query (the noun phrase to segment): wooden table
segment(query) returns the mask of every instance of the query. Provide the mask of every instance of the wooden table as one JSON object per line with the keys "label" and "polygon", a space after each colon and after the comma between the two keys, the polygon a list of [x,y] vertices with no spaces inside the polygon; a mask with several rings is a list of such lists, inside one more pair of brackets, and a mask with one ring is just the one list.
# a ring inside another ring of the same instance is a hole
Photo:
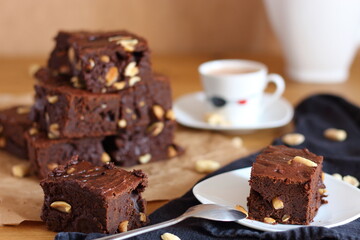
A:
{"label": "wooden table", "polygon": [[[184,94],[201,90],[201,86],[197,71],[197,66],[203,62],[214,59],[229,58],[237,58],[250,59],[262,62],[269,66],[270,72],[278,73],[284,76],[283,67],[283,59],[279,56],[263,56],[239,54],[234,54],[230,55],[219,55],[213,56],[209,55],[195,56],[153,56],[154,69],[171,77],[174,99]],[[303,84],[292,81],[286,78],[286,89],[284,96],[291,104],[296,105],[300,101],[310,95],[318,93],[330,93],[339,95],[346,98],[355,104],[360,105],[360,54],[358,54],[352,66],[350,77],[346,82],[338,84]],[[30,65],[36,63],[43,65],[45,58],[35,58],[23,59],[0,59],[0,93],[22,94],[32,92],[33,88],[34,80],[29,76],[28,71]],[[25,222],[17,226],[10,226],[0,227],[0,239],[53,239],[55,234],[47,230],[42,222]],[[250,134],[241,136],[247,149],[254,152],[270,143],[272,139],[286,132],[291,130],[291,123],[287,126],[276,129],[263,130]],[[165,201],[149,202],[149,213],[163,205]]]}

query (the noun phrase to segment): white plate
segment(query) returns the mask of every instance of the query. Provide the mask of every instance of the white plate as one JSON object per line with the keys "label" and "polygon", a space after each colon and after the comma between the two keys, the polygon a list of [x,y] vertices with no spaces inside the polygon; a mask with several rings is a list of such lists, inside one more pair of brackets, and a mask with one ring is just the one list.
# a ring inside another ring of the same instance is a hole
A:
{"label": "white plate", "polygon": [[[326,199],[328,203],[321,206],[313,222],[306,226],[311,226],[334,227],[348,223],[360,217],[360,190],[357,188],[349,184],[335,178],[329,174],[325,174],[325,178],[324,182],[326,186],[328,196]],[[235,207],[235,205],[241,205],[247,209],[247,200],[250,190],[248,182],[250,175],[251,167],[232,171],[214,176],[199,183],[192,189],[195,196],[200,202],[205,204],[210,203],[215,203],[231,207]],[[294,225],[278,224],[272,225],[253,220],[244,219],[237,222],[243,225],[252,228],[265,231],[283,231],[305,226],[304,225]]]}
{"label": "white plate", "polygon": [[[293,107],[282,97],[267,107],[272,110],[265,111],[260,116],[258,120],[250,124],[243,125],[221,126],[213,126],[204,121],[204,117],[206,109],[204,106],[206,100],[204,92],[197,92],[195,93],[187,94],[175,100],[173,107],[177,122],[185,126],[195,128],[213,130],[218,130],[226,132],[230,132],[243,133],[250,132],[255,130],[279,127],[285,125],[290,122],[293,116]],[[264,97],[264,101],[267,101],[271,95],[265,93]]]}

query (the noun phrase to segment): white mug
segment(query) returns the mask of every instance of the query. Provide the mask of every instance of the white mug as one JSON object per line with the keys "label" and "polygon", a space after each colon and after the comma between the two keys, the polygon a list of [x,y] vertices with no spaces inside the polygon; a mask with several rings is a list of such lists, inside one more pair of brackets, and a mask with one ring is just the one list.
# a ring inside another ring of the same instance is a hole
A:
{"label": "white mug", "polygon": [[264,0],[266,10],[272,26],[281,44],[286,61],[286,72],[292,79],[301,82],[328,83],[336,83],[345,81],[348,77],[350,67],[360,43],[360,0]]}
{"label": "white mug", "polygon": [[[285,88],[285,84],[283,78],[276,74],[268,74],[268,68],[263,64],[258,62],[247,60],[241,60],[229,59],[227,60],[217,60],[206,62],[200,65],[198,69],[201,77],[204,90],[207,100],[207,112],[216,113],[222,115],[232,126],[248,124],[246,125],[256,124],[260,113],[267,110],[266,107],[281,97]],[[266,87],[271,82],[276,85],[276,89],[272,95],[268,97],[266,102],[263,101],[264,92]]]}

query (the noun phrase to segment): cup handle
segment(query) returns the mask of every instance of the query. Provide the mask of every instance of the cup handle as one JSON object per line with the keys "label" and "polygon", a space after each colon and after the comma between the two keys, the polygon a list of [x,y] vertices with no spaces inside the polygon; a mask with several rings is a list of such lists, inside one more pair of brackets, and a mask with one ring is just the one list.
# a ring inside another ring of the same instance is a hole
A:
{"label": "cup handle", "polygon": [[263,104],[262,109],[264,109],[275,101],[281,97],[285,89],[285,82],[283,78],[280,75],[276,74],[270,74],[266,77],[268,78],[268,83],[272,82],[276,85],[276,89],[275,91],[270,97],[267,102]]}

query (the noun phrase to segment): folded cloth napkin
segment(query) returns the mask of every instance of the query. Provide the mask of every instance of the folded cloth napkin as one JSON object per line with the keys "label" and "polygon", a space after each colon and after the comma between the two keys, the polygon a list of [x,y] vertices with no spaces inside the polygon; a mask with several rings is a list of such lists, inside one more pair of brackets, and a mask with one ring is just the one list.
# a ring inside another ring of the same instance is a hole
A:
{"label": "folded cloth napkin", "polygon": [[[305,142],[297,147],[300,148],[307,148],[316,154],[324,156],[324,171],[328,173],[339,173],[343,175],[352,175],[360,180],[360,109],[340,97],[329,95],[316,95],[305,100],[296,107],[294,120],[296,125],[295,132],[304,134],[306,138]],[[233,222],[218,222],[192,218],[170,227],[165,228],[138,236],[130,239],[161,239],[160,236],[166,232],[172,233],[183,239],[268,239],[360,239],[360,218],[345,225],[328,229],[323,227],[303,227],[291,230],[280,232],[263,232],[246,227]],[[170,202],[154,212],[149,216],[152,224],[158,223],[164,221],[174,218],[180,215],[190,207],[199,203],[190,190],[183,196]],[[238,160],[207,176],[203,180],[218,174],[237,169],[250,166],[255,159],[257,154],[253,154],[249,156]],[[324,138],[323,131],[329,127],[343,129],[347,132],[348,136],[346,140],[342,142],[335,142]],[[68,233],[63,232],[57,234],[55,240],[75,240],[92,239],[103,236],[103,234],[96,234]],[[281,139],[276,139],[273,144],[283,144]]]}

